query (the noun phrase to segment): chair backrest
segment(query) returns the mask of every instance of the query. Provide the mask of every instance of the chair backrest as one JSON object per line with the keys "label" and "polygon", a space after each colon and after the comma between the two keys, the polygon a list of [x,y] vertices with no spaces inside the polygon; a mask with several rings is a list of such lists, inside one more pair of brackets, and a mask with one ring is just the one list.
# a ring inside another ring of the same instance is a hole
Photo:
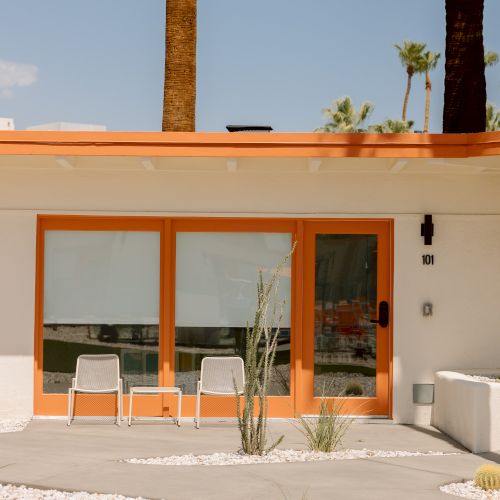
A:
{"label": "chair backrest", "polygon": [[204,357],[201,363],[201,372],[200,379],[201,391],[222,394],[235,394],[235,386],[239,394],[242,394],[245,380],[244,369],[244,363],[242,357]]}
{"label": "chair backrest", "polygon": [[113,354],[107,354],[103,355],[80,355],[77,360],[76,375],[76,387],[81,389],[101,391],[116,389],[118,388],[120,375],[119,366],[119,359],[117,355]]}

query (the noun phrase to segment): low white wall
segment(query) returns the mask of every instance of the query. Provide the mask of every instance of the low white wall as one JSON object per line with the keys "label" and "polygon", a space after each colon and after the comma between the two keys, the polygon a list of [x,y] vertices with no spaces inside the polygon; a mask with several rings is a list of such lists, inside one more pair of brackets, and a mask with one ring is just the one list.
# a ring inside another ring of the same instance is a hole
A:
{"label": "low white wall", "polygon": [[[0,339],[0,412],[29,412],[32,407],[34,289],[36,212],[66,213],[153,214],[163,215],[212,214],[224,216],[393,217],[395,221],[394,327],[394,388],[393,415],[396,422],[413,423],[429,423],[431,406],[415,406],[412,401],[412,384],[417,383],[432,383],[434,371],[458,368],[494,367],[499,365],[500,347],[498,340],[500,329],[500,202],[500,176],[383,175],[244,173],[203,173],[64,171],[4,171],[0,172]],[[434,213],[435,237],[432,247],[424,246],[419,227],[425,213]],[[421,309],[424,300],[434,303],[434,316],[424,319]],[[432,253],[435,257],[435,266],[422,266],[422,253]]]}
{"label": "low white wall", "polygon": [[[436,401],[433,409],[432,424],[436,427],[456,440],[474,453],[488,452],[500,449],[500,383],[479,381],[459,372],[447,371],[440,371],[435,374],[435,381]],[[478,375],[496,378],[500,375],[500,370],[465,370],[471,375]]]}

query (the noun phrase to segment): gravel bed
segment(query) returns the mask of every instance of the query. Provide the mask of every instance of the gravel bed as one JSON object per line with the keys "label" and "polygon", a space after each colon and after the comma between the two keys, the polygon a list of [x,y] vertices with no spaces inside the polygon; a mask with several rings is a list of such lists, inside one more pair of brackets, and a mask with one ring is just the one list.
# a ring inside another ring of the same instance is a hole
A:
{"label": "gravel bed", "polygon": [[4,433],[19,432],[23,431],[28,424],[30,420],[26,418],[22,419],[0,419],[0,433]]}
{"label": "gravel bed", "polygon": [[402,457],[455,455],[459,453],[404,451],[392,451],[361,449],[361,450],[350,449],[328,453],[324,452],[315,452],[287,449],[289,450],[274,450],[265,456],[247,455],[243,453],[215,453],[208,455],[195,455],[191,454],[185,455],[141,459],[137,458],[126,459],[122,461],[134,464],[153,465],[189,466],[196,465],[208,466],[229,465],[243,465],[300,462],[365,459],[370,458],[389,458]]}
{"label": "gravel bed", "polygon": [[468,377],[473,379],[474,380],[482,382],[493,383],[500,383],[500,378],[494,378],[489,376],[483,375],[474,375],[466,374]]}
{"label": "gravel bed", "polygon": [[476,500],[500,500],[500,490],[484,490],[476,486],[472,480],[470,481],[457,483],[453,483],[440,487],[440,491],[456,496]]}
{"label": "gravel bed", "polygon": [[0,498],[7,500],[17,500],[21,499],[32,500],[147,500],[141,497],[134,498],[116,494],[95,494],[81,491],[79,492],[68,492],[56,490],[46,490],[31,488],[24,486],[17,486],[10,484],[0,484]]}

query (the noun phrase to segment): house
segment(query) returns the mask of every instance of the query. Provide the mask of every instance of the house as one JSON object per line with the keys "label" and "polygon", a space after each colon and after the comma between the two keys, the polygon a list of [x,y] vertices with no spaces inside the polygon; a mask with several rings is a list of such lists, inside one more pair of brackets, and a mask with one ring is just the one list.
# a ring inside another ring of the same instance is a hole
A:
{"label": "house", "polygon": [[[135,385],[181,385],[185,394],[185,415],[194,415],[194,389],[202,356],[244,353],[246,323],[252,321],[258,269],[266,279],[296,241],[295,253],[282,271],[278,295],[285,300],[269,407],[272,418],[317,413],[319,396],[347,393],[350,414],[389,419],[399,423],[429,423],[434,371],[457,368],[490,368],[498,366],[500,321],[500,133],[447,135],[411,134],[243,133],[172,133],[29,131],[0,131],[0,415],[60,416],[66,413],[66,395],[79,353],[118,353],[126,388]],[[99,415],[114,411],[112,396],[82,395],[76,402],[77,415]],[[172,414],[169,396],[137,396],[137,412],[143,415],[164,416]],[[234,400],[212,397],[204,400],[202,412],[207,416],[234,416]],[[430,388],[429,397],[418,396]]]}

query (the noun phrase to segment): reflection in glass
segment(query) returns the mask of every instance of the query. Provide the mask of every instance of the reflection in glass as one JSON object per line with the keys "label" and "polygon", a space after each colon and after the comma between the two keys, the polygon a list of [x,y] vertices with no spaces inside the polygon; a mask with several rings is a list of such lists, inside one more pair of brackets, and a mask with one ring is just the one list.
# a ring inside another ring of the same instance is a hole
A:
{"label": "reflection in glass", "polygon": [[343,395],[351,397],[375,397],[376,353],[376,327],[369,320],[376,317],[377,295],[377,235],[317,234],[316,240],[315,295],[315,343],[314,396],[334,396]]}
{"label": "reflection in glass", "polygon": [[[264,280],[268,280],[275,267],[291,249],[291,235],[276,233],[229,233],[179,232],[176,237],[176,328],[175,351],[175,384],[180,386],[185,394],[195,394],[202,358],[208,356],[241,356],[244,360],[246,328],[247,323],[252,324],[256,306],[258,270],[262,270]],[[290,289],[291,267],[283,269],[278,291],[278,300],[286,299],[283,318],[280,324],[280,333],[270,394],[275,395],[290,395]]]}
{"label": "reflection in glass", "polygon": [[120,361],[121,376],[124,380],[125,392],[133,385],[158,385],[159,297],[159,233],[148,232],[92,231],[46,231],[45,236],[44,260],[43,389],[44,393],[66,393],[75,372],[77,357],[81,354],[118,354]]}

